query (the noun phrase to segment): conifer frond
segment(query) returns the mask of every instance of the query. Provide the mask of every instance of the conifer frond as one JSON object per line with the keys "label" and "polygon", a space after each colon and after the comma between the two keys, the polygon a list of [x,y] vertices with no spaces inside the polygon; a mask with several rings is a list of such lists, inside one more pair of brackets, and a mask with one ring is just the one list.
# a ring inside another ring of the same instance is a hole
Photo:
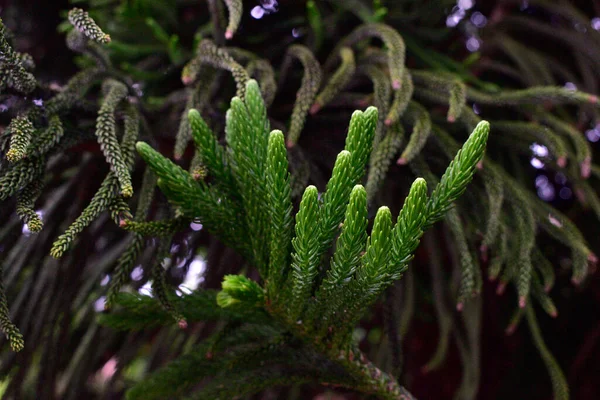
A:
{"label": "conifer frond", "polygon": [[336,243],[336,250],[330,262],[330,267],[327,271],[327,275],[322,284],[316,297],[317,302],[321,302],[323,305],[327,304],[328,298],[333,293],[346,284],[352,277],[360,265],[362,254],[365,249],[367,237],[367,193],[362,185],[356,185],[352,190],[341,231]]}
{"label": "conifer frond", "polygon": [[314,101],[321,84],[322,76],[321,66],[318,61],[309,49],[302,45],[292,45],[287,50],[280,78],[280,82],[282,82],[294,58],[298,59],[302,65],[304,71],[301,85],[296,95],[296,101],[292,112],[288,135],[287,136],[287,147],[293,147],[297,142],[303,128],[307,114]]}
{"label": "conifer frond", "polygon": [[412,70],[412,75],[413,81],[418,84],[422,84],[429,89],[438,92],[444,91],[448,93],[448,103],[449,107],[447,115],[447,122],[454,122],[460,118],[463,109],[466,103],[466,86],[461,80],[454,75],[437,72],[421,71]]}
{"label": "conifer frond", "polygon": [[569,397],[569,391],[567,383],[563,373],[557,362],[550,352],[543,340],[532,305],[525,306],[525,313],[533,341],[545,364],[551,379],[554,397],[558,400],[567,400]]}
{"label": "conifer frond", "polygon": [[405,117],[413,127],[413,129],[406,147],[397,161],[397,164],[404,165],[411,161],[415,156],[419,154],[422,149],[425,145],[431,133],[431,122],[429,114],[424,107],[417,103],[412,101],[410,101],[406,110]]}
{"label": "conifer frond", "polygon": [[481,121],[475,128],[446,170],[439,183],[433,191],[428,204],[428,217],[426,223],[426,227],[441,219],[445,211],[450,207],[452,202],[463,193],[467,185],[471,180],[475,171],[475,167],[482,158],[490,129],[490,124],[486,121]]}
{"label": "conifer frond", "polygon": [[105,44],[111,41],[110,35],[104,33],[101,29],[89,15],[87,12],[79,8],[72,8],[68,14],[68,18],[71,24],[88,38],[94,41]]}
{"label": "conifer frond", "polygon": [[13,351],[18,352],[24,348],[24,340],[22,335],[18,328],[13,324],[10,318],[8,303],[5,293],[3,271],[3,266],[4,262],[0,262],[0,329],[6,336]]}
{"label": "conifer frond", "polygon": [[310,109],[310,114],[315,114],[335,97],[339,92],[343,90],[345,86],[350,80],[354,74],[356,67],[354,52],[349,47],[344,47],[340,49],[339,55],[341,62],[341,64],[331,77],[323,89],[319,93]]}
{"label": "conifer frond", "polygon": [[21,115],[12,119],[7,129],[11,132],[10,147],[6,155],[7,160],[13,163],[22,159],[28,155],[27,151],[32,139],[34,132],[34,127],[30,120],[25,116]]}
{"label": "conifer frond", "polygon": [[[249,79],[247,71],[230,56],[225,49],[220,48],[215,45],[215,43],[208,39],[203,39],[199,45],[197,58],[198,57],[202,64],[205,63],[217,68],[230,71],[236,83],[236,96],[244,100],[246,85]],[[184,83],[188,80],[187,75],[184,75]]]}
{"label": "conifer frond", "polygon": [[139,222],[128,220],[121,224],[124,229],[138,234],[143,236],[160,237],[167,237],[181,230],[185,227],[189,225],[190,221],[189,217],[179,217],[176,218],[160,221]]}
{"label": "conifer frond", "polygon": [[216,298],[217,304],[221,307],[226,308],[239,305],[244,308],[259,308],[264,305],[265,295],[264,290],[255,282],[242,275],[226,275],[223,280],[222,285],[222,290],[218,293]]}
{"label": "conifer frond", "polygon": [[116,123],[114,114],[118,104],[127,96],[127,87],[120,82],[113,80],[106,80],[103,84],[103,90],[105,94],[98,116],[96,123],[96,136],[105,157],[110,166],[111,170],[115,175],[119,182],[120,189],[124,197],[129,197],[133,194],[133,190],[129,170],[117,140],[115,126]]}
{"label": "conifer frond", "polygon": [[378,192],[383,184],[388,171],[393,159],[398,152],[403,142],[403,128],[398,124],[389,129],[387,134],[377,145],[371,155],[369,165],[369,169],[366,187],[368,198],[368,203],[371,204],[375,196]]}
{"label": "conifer frond", "polygon": [[12,88],[21,93],[27,94],[33,91],[37,85],[37,83],[33,75],[27,71],[23,63],[23,59],[18,53],[14,51],[7,40],[7,30],[1,18],[0,21],[0,54],[2,54],[2,62],[0,72],[0,92],[4,92],[6,88]]}
{"label": "conifer frond", "polygon": [[402,81],[401,90],[394,91],[394,95],[392,103],[389,108],[389,111],[386,116],[384,121],[385,125],[390,126],[400,119],[404,114],[413,95],[414,89],[413,81],[410,72],[406,68],[402,75]]}
{"label": "conifer frond", "polygon": [[369,23],[359,27],[344,39],[341,42],[338,46],[350,46],[367,38],[374,37],[381,39],[386,47],[388,55],[388,65],[392,86],[394,90],[400,90],[402,86],[402,78],[405,65],[405,45],[403,40],[399,33],[391,27],[382,23]]}
{"label": "conifer frond", "polygon": [[271,298],[276,297],[275,291],[279,288],[285,276],[289,258],[293,223],[290,178],[284,138],[282,131],[272,131],[269,137],[266,170],[266,178],[269,208],[269,229],[270,235],[269,264],[267,280],[267,288]]}
{"label": "conifer frond", "polygon": [[38,177],[24,187],[17,195],[17,199],[16,212],[19,217],[28,227],[31,232],[40,232],[44,224],[41,219],[34,209],[34,205],[41,192],[43,187],[43,183],[42,179]]}
{"label": "conifer frond", "polygon": [[299,211],[296,216],[295,231],[295,236],[292,240],[292,245],[294,249],[294,253],[292,254],[291,277],[292,290],[289,308],[289,313],[292,319],[297,318],[300,314],[310,295],[314,281],[317,275],[320,258],[319,250],[320,246],[319,238],[320,234],[319,207],[318,192],[315,186],[308,186],[305,191],[302,198]]}
{"label": "conifer frond", "polygon": [[225,38],[229,40],[233,38],[234,33],[236,32],[240,22],[242,15],[243,9],[243,5],[241,0],[224,0],[228,10],[229,14],[229,21],[224,34]]}

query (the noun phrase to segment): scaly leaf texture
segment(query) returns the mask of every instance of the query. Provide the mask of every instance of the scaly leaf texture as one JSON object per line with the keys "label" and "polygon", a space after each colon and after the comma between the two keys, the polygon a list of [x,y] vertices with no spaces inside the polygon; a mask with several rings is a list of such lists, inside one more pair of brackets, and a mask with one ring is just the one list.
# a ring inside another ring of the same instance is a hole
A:
{"label": "scaly leaf texture", "polygon": [[282,67],[283,73],[290,67],[291,63],[294,58],[298,59],[303,66],[304,72],[300,88],[296,94],[296,99],[292,113],[287,139],[287,147],[293,147],[297,142],[303,129],[307,114],[315,100],[318,91],[321,84],[322,76],[321,66],[318,61],[309,49],[302,45],[292,45],[287,50],[284,63]]}
{"label": "scaly leaf texture", "polygon": [[259,308],[264,306],[265,298],[265,293],[262,287],[254,281],[242,275],[226,275],[223,280],[222,285],[222,290],[217,295],[216,300],[218,305],[224,308],[231,307],[235,305],[239,305],[245,308]]}
{"label": "scaly leaf texture", "polygon": [[225,49],[219,48],[210,39],[204,39],[199,43],[198,56],[202,63],[205,63],[217,68],[224,69],[232,73],[232,75],[236,83],[236,96],[244,100],[246,85],[249,79],[247,71],[230,56]]}
{"label": "scaly leaf texture", "polygon": [[143,236],[160,237],[168,237],[182,230],[184,227],[189,226],[190,221],[189,217],[180,217],[158,221],[141,222],[131,221],[126,221],[121,225],[125,230],[133,232]]}
{"label": "scaly leaf texture", "polygon": [[356,68],[354,53],[351,48],[344,47],[340,49],[339,55],[341,63],[328,81],[324,88],[320,91],[310,109],[310,114],[315,114],[333,99],[339,92],[343,90],[346,85],[351,79],[355,72]]}
{"label": "scaly leaf texture", "polygon": [[538,350],[545,364],[551,379],[554,397],[557,400],[569,400],[569,391],[567,382],[561,369],[557,362],[545,344],[532,306],[528,305],[525,310],[527,320],[534,344]]}
{"label": "scaly leaf texture", "polygon": [[[391,97],[391,86],[389,78],[383,70],[376,66],[367,64],[358,68],[357,72],[360,74],[365,74],[373,83],[373,104],[378,109],[379,117],[373,144],[375,150],[382,139],[385,132],[385,117],[388,112],[390,107],[389,105]],[[407,90],[407,86],[405,86],[403,91],[396,91],[395,94],[402,93]]]}
{"label": "scaly leaf texture", "polygon": [[187,89],[186,92],[187,97],[186,104],[180,118],[180,121],[174,147],[174,158],[177,160],[181,159],[183,155],[192,136],[190,123],[188,119],[188,114],[190,110],[194,108],[195,104],[195,89]]}
{"label": "scaly leaf texture", "polygon": [[292,289],[291,293],[292,299],[287,299],[289,302],[289,318],[293,321],[300,315],[307,302],[312,290],[314,281],[317,275],[320,258],[318,251],[319,247],[319,222],[318,218],[319,206],[318,193],[317,188],[311,185],[307,187],[303,195],[298,213],[296,215],[295,236],[292,240],[292,245],[294,249],[292,256],[292,262],[291,281]]}
{"label": "scaly leaf texture", "polygon": [[444,91],[448,93],[448,103],[449,107],[447,115],[447,121],[452,123],[459,119],[466,102],[466,85],[458,78],[455,75],[438,72],[420,71],[412,71],[412,77],[414,82],[418,84],[422,84],[429,89],[440,92]]}
{"label": "scaly leaf texture", "polygon": [[475,171],[476,166],[483,157],[490,128],[488,121],[481,121],[475,128],[446,170],[439,183],[433,191],[428,204],[428,217],[425,226],[429,226],[442,218],[444,214],[451,206],[452,202],[462,194],[471,180]]}
{"label": "scaly leaf texture", "polygon": [[3,266],[4,262],[0,262],[0,329],[6,336],[13,351],[18,352],[24,348],[24,340],[22,335],[18,328],[13,324],[10,318],[8,303],[5,292],[3,274]]}
{"label": "scaly leaf texture", "polygon": [[322,197],[322,205],[318,212],[319,225],[318,242],[318,247],[315,252],[319,258],[327,251],[334,239],[345,212],[353,185],[356,183],[352,178],[352,158],[350,152],[344,150],[338,154],[329,182],[325,192]]}
{"label": "scaly leaf texture", "polygon": [[406,147],[397,161],[397,165],[405,165],[421,152],[427,141],[431,133],[432,128],[429,114],[424,107],[414,101],[410,101],[407,108],[404,118],[413,126],[413,129]]}
{"label": "scaly leaf texture", "polygon": [[402,82],[401,89],[394,91],[394,95],[392,103],[389,108],[389,111],[386,116],[384,121],[385,125],[390,126],[399,120],[404,114],[408,106],[410,101],[413,96],[414,88],[413,80],[409,71],[405,69],[402,75]]}
{"label": "scaly leaf texture", "polygon": [[339,46],[349,46],[365,39],[375,37],[383,41],[388,53],[388,66],[391,79],[392,87],[395,91],[401,89],[403,72],[405,67],[405,45],[403,40],[399,33],[390,26],[380,23],[371,23],[360,26],[340,42]]}
{"label": "scaly leaf texture", "polygon": [[533,266],[531,258],[531,254],[532,250],[535,245],[536,229],[536,223],[532,211],[527,207],[523,207],[524,202],[522,198],[517,197],[511,207],[513,212],[516,229],[516,233],[518,236],[517,277],[517,288],[519,299],[519,305],[521,308],[525,307],[531,285],[531,281],[533,270]]}
{"label": "scaly leaf texture", "polygon": [[353,277],[355,272],[360,265],[362,255],[365,249],[367,234],[368,217],[367,212],[367,194],[363,185],[356,185],[352,190],[341,231],[336,243],[335,252],[330,262],[330,267],[327,271],[326,277],[323,281],[316,295],[316,300],[319,310],[306,314],[312,314],[319,315],[328,307],[332,305],[331,301]]}
{"label": "scaly leaf texture", "polygon": [[[117,260],[112,276],[105,304],[105,309],[111,308],[120,290],[130,278],[130,275],[134,267],[134,264],[145,246],[145,239],[143,235],[135,234],[127,239],[129,243],[126,249]],[[155,189],[157,178],[150,168],[146,168],[139,193],[138,203],[134,218],[134,222],[141,222],[145,220],[154,196]]]}
{"label": "scaly leaf texture", "polygon": [[0,71],[0,92],[4,92],[7,87],[12,88],[23,94],[27,94],[33,91],[37,85],[37,83],[33,75],[27,71],[19,54],[14,51],[7,39],[7,30],[1,18],[0,21],[0,54],[2,54],[2,63]]}
{"label": "scaly leaf texture", "polygon": [[266,169],[266,178],[269,208],[269,229],[270,235],[269,264],[267,286],[269,298],[275,298],[287,273],[286,268],[288,266],[293,225],[290,177],[284,137],[282,131],[271,131],[269,138]]}
{"label": "scaly leaf texture", "polygon": [[226,131],[232,157],[232,169],[243,204],[244,216],[249,235],[249,240],[253,254],[252,261],[264,278],[268,274],[268,246],[263,245],[264,238],[268,236],[268,212],[265,171],[269,132],[269,125],[264,105],[257,82],[251,79],[246,87],[246,97],[245,102],[237,98],[232,99],[230,108],[226,116]]}
{"label": "scaly leaf texture", "polygon": [[151,285],[153,297],[154,295],[162,307],[171,317],[173,321],[177,322],[180,328],[185,329],[187,326],[187,322],[184,317],[172,301],[168,295],[170,288],[169,288],[166,280],[166,276],[171,260],[169,250],[171,246],[173,235],[168,235],[168,236],[159,240],[157,248],[156,255],[151,271],[152,284]]}
{"label": "scaly leaf texture", "polygon": [[87,68],[77,73],[72,77],[69,80],[61,92],[50,99],[46,104],[46,109],[49,114],[56,114],[70,110],[77,101],[81,99],[94,83],[103,73],[102,69],[97,67],[90,68]]}
{"label": "scaly leaf texture", "polygon": [[378,209],[375,219],[371,235],[367,240],[366,252],[362,259],[362,265],[357,271],[357,279],[362,287],[367,306],[370,300],[382,291],[382,285],[386,284],[386,277],[389,273],[392,256],[393,241],[392,236],[392,222],[391,213],[388,207],[383,206]]}
{"label": "scaly leaf texture", "polygon": [[31,147],[29,156],[38,156],[46,153],[60,142],[64,134],[64,129],[61,121],[59,115],[52,115],[48,120],[48,126],[37,135],[34,139]]}
{"label": "scaly leaf texture", "polygon": [[356,111],[352,114],[348,132],[345,143],[345,150],[349,151],[351,155],[351,161],[352,171],[351,178],[352,185],[358,183],[365,173],[365,169],[373,148],[373,144],[378,118],[378,110],[374,107],[368,107],[364,112]]}
{"label": "scaly leaf texture", "polygon": [[28,157],[10,166],[10,167],[4,174],[0,176],[0,201],[2,201],[13,195],[28,184],[43,174],[45,163],[44,157],[36,157],[30,158]]}
{"label": "scaly leaf texture", "polygon": [[425,180],[421,178],[417,178],[412,184],[408,195],[401,210],[396,224],[394,230],[392,267],[389,272],[393,279],[399,279],[401,275],[406,269],[408,263],[412,258],[414,252],[419,244],[427,217],[427,184]]}
{"label": "scaly leaf texture", "polygon": [[267,108],[271,105],[275,97],[277,90],[277,83],[275,79],[275,73],[269,61],[264,59],[256,59],[249,62],[246,67],[249,76],[257,80],[259,84],[264,101]]}
{"label": "scaly leaf texture", "polygon": [[118,105],[127,96],[127,88],[123,83],[113,80],[106,80],[103,85],[105,95],[100,108],[96,122],[96,134],[98,142],[112,171],[118,179],[121,192],[126,197],[130,197],[133,193],[133,189],[129,169],[124,158],[116,136],[115,119],[115,111]]}
{"label": "scaly leaf texture", "polygon": [[467,88],[467,99],[481,104],[501,106],[515,106],[529,104],[538,104],[540,103],[548,105],[575,104],[597,104],[598,100],[597,96],[577,91],[573,91],[562,87],[545,86],[543,87],[536,87],[519,90],[505,90],[493,94],[482,92],[472,88]]}
{"label": "scaly leaf texture", "polygon": [[369,168],[366,187],[368,198],[368,202],[370,205],[383,184],[388,171],[394,157],[398,153],[403,141],[403,128],[398,124],[390,128],[386,136],[377,145],[371,155],[369,163]]}
{"label": "scaly leaf texture", "polygon": [[[51,248],[50,253],[54,258],[60,258],[70,247],[78,235],[88,226],[103,212],[110,209],[118,194],[120,186],[115,172],[111,171],[107,175],[98,190],[92,198],[89,204],[83,211],[79,217],[73,222],[65,232],[56,239]],[[134,144],[138,136],[139,130],[139,116],[133,107],[129,107],[126,111],[124,133],[119,149],[123,166],[128,174],[131,167],[134,161]],[[130,213],[127,206],[122,217],[128,219]]]}
{"label": "scaly leaf texture", "polygon": [[17,199],[16,212],[19,217],[27,226],[31,232],[40,232],[44,224],[34,208],[35,202],[41,193],[43,186],[43,180],[39,177],[38,177],[24,187],[17,195]]}
{"label": "scaly leaf texture", "polygon": [[488,208],[489,210],[487,223],[482,244],[482,253],[493,244],[498,236],[499,228],[501,223],[500,219],[505,196],[504,185],[502,179],[491,172],[483,175],[485,189],[488,199]]}
{"label": "scaly leaf texture", "polygon": [[226,244],[241,251],[247,256],[247,246],[239,241],[239,237],[245,237],[245,229],[240,223],[238,214],[239,210],[238,206],[213,187],[209,187],[202,181],[196,181],[190,174],[161,155],[144,142],[137,142],[136,147],[138,152],[158,177],[158,186],[173,205],[180,211],[182,216],[197,218],[210,231],[219,235]]}
{"label": "scaly leaf texture", "polygon": [[104,33],[101,29],[89,15],[87,12],[79,8],[74,8],[68,12],[68,18],[71,24],[88,38],[99,43],[108,43],[112,40],[109,35]]}
{"label": "scaly leaf texture", "polygon": [[225,38],[229,40],[232,39],[234,34],[237,30],[242,17],[243,9],[243,2],[240,0],[223,0],[226,5],[229,13],[229,21],[225,31]]}
{"label": "scaly leaf texture", "polygon": [[198,110],[189,110],[188,117],[193,139],[196,146],[196,150],[202,164],[205,165],[211,175],[215,178],[216,184],[222,187],[229,196],[235,197],[237,191],[229,165],[226,162],[227,157],[224,148],[218,143],[215,135],[202,118]]}
{"label": "scaly leaf texture", "polygon": [[28,155],[27,151],[32,139],[35,130],[32,123],[27,116],[21,115],[12,119],[7,129],[11,132],[10,146],[9,151],[5,154],[8,161],[13,163],[22,159]]}

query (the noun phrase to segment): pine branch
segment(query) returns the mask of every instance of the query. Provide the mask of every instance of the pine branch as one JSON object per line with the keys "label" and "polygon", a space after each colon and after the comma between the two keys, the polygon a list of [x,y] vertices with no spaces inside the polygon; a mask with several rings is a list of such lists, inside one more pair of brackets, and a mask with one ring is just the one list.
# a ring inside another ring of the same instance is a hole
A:
{"label": "pine branch", "polygon": [[293,45],[288,48],[282,68],[280,82],[282,82],[288,68],[289,69],[293,58],[299,59],[303,67],[304,73],[300,88],[296,94],[296,101],[293,108],[289,130],[287,137],[287,147],[290,148],[296,144],[303,128],[307,114],[311,106],[314,102],[321,83],[322,77],[321,67],[318,61],[309,49],[301,45]]}
{"label": "pine branch", "polygon": [[74,8],[69,11],[68,16],[70,23],[88,38],[99,43],[107,44],[111,41],[110,35],[104,33],[101,29],[89,15],[87,12],[79,8]]}

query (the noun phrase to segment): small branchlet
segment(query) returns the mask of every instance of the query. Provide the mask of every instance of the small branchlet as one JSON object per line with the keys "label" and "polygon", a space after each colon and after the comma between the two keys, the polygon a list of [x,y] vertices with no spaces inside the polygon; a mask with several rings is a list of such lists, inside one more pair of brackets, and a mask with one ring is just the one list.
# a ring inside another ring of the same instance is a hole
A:
{"label": "small branchlet", "polygon": [[229,21],[224,34],[225,38],[229,40],[233,38],[234,33],[236,32],[242,17],[243,7],[242,0],[224,0],[228,10],[229,14]]}
{"label": "small branchlet", "polygon": [[305,122],[307,114],[314,101],[321,84],[322,76],[321,66],[318,61],[309,49],[302,45],[293,45],[288,48],[282,70],[282,76],[281,81],[290,67],[293,59],[296,58],[301,62],[304,72],[300,88],[296,94],[296,101],[293,108],[287,140],[287,146],[292,147],[297,143]]}
{"label": "small branchlet", "polygon": [[389,26],[381,23],[371,23],[360,26],[355,30],[341,42],[339,46],[350,46],[367,38],[374,37],[381,39],[386,47],[388,55],[388,65],[391,78],[392,88],[398,91],[402,86],[402,77],[405,66],[405,45],[403,40],[399,33]]}
{"label": "small branchlet", "polygon": [[0,53],[2,56],[2,62],[0,66],[0,92],[2,92],[7,88],[12,88],[23,94],[27,94],[33,91],[37,85],[37,83],[33,75],[25,69],[28,65],[27,58],[14,51],[7,39],[7,31],[1,18],[0,20]]}
{"label": "small branchlet", "polygon": [[5,292],[3,277],[2,263],[0,263],[0,329],[6,336],[13,351],[18,352],[24,348],[24,340],[22,335],[18,328],[13,324],[10,318],[8,303]]}
{"label": "small branchlet", "polygon": [[8,127],[11,134],[10,146],[9,150],[6,154],[6,158],[12,163],[20,160],[27,156],[27,151],[32,139],[34,132],[34,127],[33,125],[27,116],[21,115],[12,119]]}
{"label": "small branchlet", "polygon": [[410,101],[404,118],[411,124],[413,125],[413,129],[406,147],[397,161],[397,165],[405,165],[421,152],[427,141],[431,133],[432,128],[429,114],[425,108],[418,103]]}
{"label": "small branchlet", "polygon": [[351,48],[345,47],[341,48],[339,53],[341,64],[331,77],[325,86],[317,96],[314,103],[309,110],[310,114],[315,114],[335,97],[339,92],[343,90],[345,86],[350,80],[354,74],[356,68],[356,64],[354,54]]}
{"label": "small branchlet", "polygon": [[68,16],[69,21],[74,27],[88,38],[96,42],[105,44],[110,42],[111,40],[110,36],[102,31],[101,29],[89,15],[87,12],[79,8],[74,8],[69,11]]}
{"label": "small branchlet", "polygon": [[453,75],[438,72],[418,71],[412,71],[413,81],[418,84],[422,84],[429,89],[439,92],[443,91],[448,93],[448,103],[449,107],[447,115],[447,121],[452,123],[459,119],[466,102],[466,86],[460,79]]}
{"label": "small branchlet", "polygon": [[[226,50],[218,47],[210,39],[203,39],[199,44],[198,53],[197,57],[201,63],[209,64],[217,68],[224,69],[231,72],[236,83],[236,96],[243,100],[245,95],[245,88],[249,78],[247,71],[231,57]],[[186,84],[194,80],[194,75],[189,75],[195,70],[197,74],[197,69],[192,68],[194,61],[193,59],[188,66],[184,67],[184,71],[182,74],[182,80]]]}
{"label": "small branchlet", "polygon": [[34,204],[41,193],[43,186],[43,182],[41,178],[35,179],[22,189],[17,195],[17,199],[16,212],[19,217],[28,227],[31,232],[38,232],[43,228],[43,223],[41,219],[34,209]]}
{"label": "small branchlet", "polygon": [[129,197],[133,194],[133,190],[128,166],[124,158],[116,136],[115,119],[115,111],[120,102],[127,96],[127,88],[123,83],[113,80],[106,80],[103,85],[103,90],[105,94],[96,122],[96,136],[102,150],[106,159],[119,182],[122,193],[125,197]]}

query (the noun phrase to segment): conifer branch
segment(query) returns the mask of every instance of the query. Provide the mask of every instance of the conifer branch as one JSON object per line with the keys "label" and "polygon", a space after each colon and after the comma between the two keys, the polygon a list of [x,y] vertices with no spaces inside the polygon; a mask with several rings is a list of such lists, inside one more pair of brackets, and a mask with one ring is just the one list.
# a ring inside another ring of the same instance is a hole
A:
{"label": "conifer branch", "polygon": [[385,125],[390,126],[399,120],[404,114],[414,93],[414,87],[411,75],[407,68],[402,73],[402,81],[401,90],[394,91],[394,95],[392,103],[389,108],[389,111],[386,116],[384,121]]}
{"label": "conifer branch", "polygon": [[108,43],[112,40],[109,35],[104,33],[101,29],[89,15],[87,12],[79,8],[72,8],[68,14],[68,18],[71,24],[91,40],[104,44]]}
{"label": "conifer branch", "polygon": [[303,66],[304,72],[300,88],[296,94],[296,101],[293,108],[289,130],[287,137],[287,147],[290,148],[296,144],[303,128],[307,114],[315,100],[318,91],[321,84],[322,76],[321,66],[318,61],[309,49],[302,45],[292,45],[287,50],[283,65],[280,80],[282,82],[294,58],[298,59]]}
{"label": "conifer branch", "polygon": [[266,171],[266,177],[269,207],[269,230],[270,234],[269,265],[267,281],[267,289],[270,298],[276,298],[276,290],[280,289],[287,272],[287,267],[289,259],[293,220],[292,219],[292,209],[290,179],[290,175],[288,171],[288,163],[286,155],[285,140],[282,131],[271,131],[269,138]]}
{"label": "conifer branch", "polygon": [[5,292],[3,272],[3,266],[4,262],[0,262],[0,329],[6,336],[10,344],[11,348],[14,352],[20,352],[24,347],[24,339],[18,328],[13,324],[10,318],[8,303]]}
{"label": "conifer branch", "polygon": [[433,191],[428,203],[428,217],[426,223],[426,227],[441,219],[446,210],[450,207],[452,202],[464,192],[466,185],[470,182],[475,171],[476,166],[482,158],[489,132],[490,126],[487,121],[481,121],[475,128],[454,159],[446,170],[439,183]]}
{"label": "conifer branch", "polygon": [[367,180],[366,187],[368,199],[368,203],[371,204],[375,196],[378,192],[383,184],[388,171],[393,159],[398,152],[403,142],[403,128],[398,124],[391,127],[385,137],[378,144],[371,155]]}
{"label": "conifer branch", "polygon": [[356,29],[342,41],[338,46],[350,46],[367,38],[374,37],[381,39],[386,47],[388,55],[388,66],[391,79],[392,87],[396,91],[401,89],[403,72],[405,67],[405,45],[403,40],[399,33],[389,26],[381,23],[371,23],[360,26]]}
{"label": "conifer branch", "polygon": [[304,193],[300,205],[300,209],[296,216],[295,232],[295,236],[292,240],[292,245],[294,249],[292,256],[292,265],[291,278],[292,290],[289,308],[290,319],[294,320],[299,316],[307,302],[312,290],[313,284],[318,272],[318,267],[320,259],[319,247],[319,214],[318,193],[316,187],[308,186]]}
{"label": "conifer branch", "polygon": [[404,165],[411,161],[416,155],[418,155],[425,145],[431,133],[431,121],[428,112],[418,103],[411,101],[409,101],[405,116],[408,121],[413,125],[413,129],[406,147],[397,161],[397,165]]}
{"label": "conifer branch", "polygon": [[132,196],[133,190],[128,166],[124,158],[116,137],[115,120],[114,114],[118,104],[127,96],[127,87],[120,82],[113,80],[106,80],[103,84],[103,90],[105,94],[98,116],[96,123],[96,136],[105,157],[117,179],[123,196],[128,197]]}
{"label": "conifer branch", "polygon": [[525,313],[532,337],[533,341],[545,364],[551,379],[554,397],[558,400],[567,400],[569,397],[569,389],[564,375],[555,359],[550,352],[543,340],[532,305],[525,306]]}
{"label": "conifer branch", "polygon": [[6,159],[13,163],[22,159],[28,155],[27,151],[32,139],[34,132],[34,127],[30,120],[25,116],[21,115],[12,119],[7,129],[11,132],[10,148],[6,154]]}
{"label": "conifer branch", "polygon": [[[199,45],[197,56],[201,63],[208,64],[216,68],[228,70],[231,73],[236,83],[236,96],[244,100],[246,85],[249,79],[247,71],[230,56],[226,50],[216,46],[215,43],[208,39],[203,39]],[[181,76],[185,84],[194,78],[188,78],[189,72]]]}
{"label": "conifer branch", "polygon": [[1,18],[0,21],[0,53],[2,56],[2,63],[0,69],[0,92],[4,92],[6,88],[12,88],[21,93],[26,95],[33,91],[36,87],[37,83],[33,75],[27,71],[23,64],[24,59],[15,52],[8,42],[7,37],[8,32]]}
{"label": "conifer branch", "polygon": [[229,21],[224,34],[225,38],[229,40],[233,38],[234,33],[236,32],[240,22],[242,15],[243,9],[243,5],[241,0],[224,0],[228,10],[229,14]]}
{"label": "conifer branch", "polygon": [[40,232],[43,226],[43,222],[34,209],[35,202],[41,193],[43,187],[43,183],[42,179],[38,177],[24,187],[17,195],[17,199],[16,212],[19,217],[28,227],[31,232]]}
{"label": "conifer branch", "polygon": [[354,74],[356,66],[353,50],[347,47],[340,48],[339,56],[341,61],[341,64],[331,77],[323,89],[319,93],[309,111],[311,115],[316,113],[333,99],[345,86],[350,80]]}

